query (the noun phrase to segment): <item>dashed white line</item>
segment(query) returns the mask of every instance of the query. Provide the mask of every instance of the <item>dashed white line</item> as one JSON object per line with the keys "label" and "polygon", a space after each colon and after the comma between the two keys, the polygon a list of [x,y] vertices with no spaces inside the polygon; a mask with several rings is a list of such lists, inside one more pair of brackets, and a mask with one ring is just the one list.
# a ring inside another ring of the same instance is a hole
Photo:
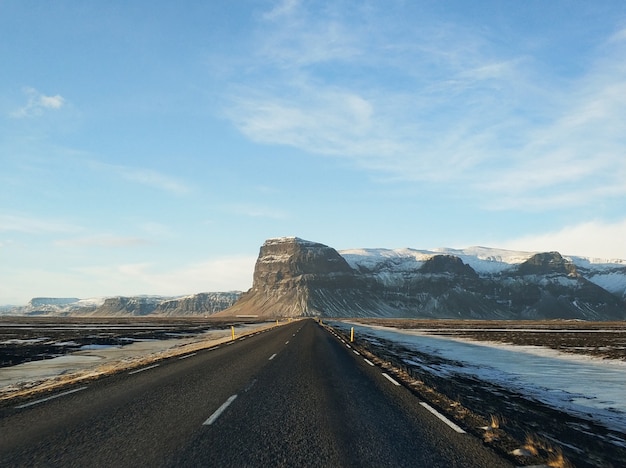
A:
{"label": "dashed white line", "polygon": [[364,357],[364,361],[371,366],[375,366],[376,365],[369,360],[365,358]]}
{"label": "dashed white line", "polygon": [[270,356],[269,360],[273,360],[275,358],[277,354],[275,353],[271,356]]}
{"label": "dashed white line", "polygon": [[420,402],[421,407],[422,406],[442,421],[458,433],[463,434],[467,433],[464,430],[433,408],[428,404],[424,402]]}
{"label": "dashed white line", "polygon": [[289,340],[285,342],[285,344],[286,346],[289,342]]}
{"label": "dashed white line", "polygon": [[400,383],[399,383],[386,373],[382,373],[383,376],[393,384],[397,386],[400,386]]}
{"label": "dashed white line", "polygon": [[153,365],[135,370],[128,373],[130,375],[136,374],[141,372],[149,370],[155,368],[159,366],[159,364],[155,364]]}
{"label": "dashed white line", "polygon": [[346,344],[346,347],[350,349],[351,349],[351,346],[348,344]]}
{"label": "dashed white line", "polygon": [[235,394],[230,397],[202,424],[205,425],[212,425],[226,409],[237,397],[237,394]]}
{"label": "dashed white line", "polygon": [[181,360],[186,359],[193,356],[197,355],[197,353],[192,353],[190,354],[189,354],[182,356],[177,359]]}
{"label": "dashed white line", "polygon": [[15,407],[17,409],[21,409],[35,405],[41,403],[54,399],[74,393],[84,390],[89,387],[86,386],[71,390],[58,394],[44,398],[20,405]]}
{"label": "dashed white line", "polygon": [[358,351],[354,350],[353,351],[356,355],[360,355],[360,353]]}

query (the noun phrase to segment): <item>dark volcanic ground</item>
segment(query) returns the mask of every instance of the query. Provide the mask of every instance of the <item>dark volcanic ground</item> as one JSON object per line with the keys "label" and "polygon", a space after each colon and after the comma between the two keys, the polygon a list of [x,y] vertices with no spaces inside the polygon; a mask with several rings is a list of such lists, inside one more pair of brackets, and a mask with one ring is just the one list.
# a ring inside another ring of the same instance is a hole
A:
{"label": "dark volcanic ground", "polygon": [[19,317],[0,317],[0,368],[19,364],[23,362],[53,358],[91,347],[98,346],[122,346],[138,341],[191,337],[211,330],[228,328],[234,323],[221,320],[183,318],[99,318]]}
{"label": "dark volcanic ground", "polygon": [[[486,443],[499,445],[500,450],[510,451],[515,449],[515,442],[506,438],[510,436],[517,442],[533,439],[536,445],[551,446],[560,450],[577,467],[626,467],[626,434],[608,429],[591,418],[585,419],[557,410],[508,388],[466,375],[443,376],[428,372],[428,366],[445,363],[443,358],[418,351],[378,337],[372,340],[366,338],[359,341],[359,345],[393,367],[400,369],[405,374],[406,382],[415,392],[455,420],[460,421],[468,431],[485,438]],[[352,321],[367,324],[419,330],[434,334],[523,345],[546,346],[560,351],[616,359],[626,359],[626,322],[606,323],[569,322],[443,321],[390,319],[360,319]],[[490,423],[496,418],[497,431],[486,431],[478,425]],[[349,327],[343,324],[340,329],[348,339]],[[409,364],[416,361],[423,363],[420,367]],[[486,440],[494,437],[499,440]]]}

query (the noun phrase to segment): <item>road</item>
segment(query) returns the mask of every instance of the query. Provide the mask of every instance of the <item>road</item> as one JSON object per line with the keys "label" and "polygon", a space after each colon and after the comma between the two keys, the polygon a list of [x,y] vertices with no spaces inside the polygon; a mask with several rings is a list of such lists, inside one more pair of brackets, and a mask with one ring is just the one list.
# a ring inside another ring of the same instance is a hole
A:
{"label": "road", "polygon": [[57,392],[55,398],[34,400],[0,410],[0,466],[242,466],[402,467],[491,467],[510,466],[470,435],[459,433],[429,412],[410,391],[383,375],[382,369],[372,365],[313,320],[301,320],[191,355],[167,360],[132,373],[127,372]]}

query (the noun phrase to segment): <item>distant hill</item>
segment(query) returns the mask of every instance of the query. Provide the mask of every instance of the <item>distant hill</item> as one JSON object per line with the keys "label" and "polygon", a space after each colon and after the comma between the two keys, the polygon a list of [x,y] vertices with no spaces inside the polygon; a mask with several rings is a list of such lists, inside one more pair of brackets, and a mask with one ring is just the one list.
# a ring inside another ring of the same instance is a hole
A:
{"label": "distant hill", "polygon": [[82,299],[72,298],[34,298],[26,306],[10,307],[0,310],[2,314],[33,316],[39,315],[54,316],[165,316],[210,315],[227,308],[233,305],[242,294],[238,290],[229,292],[213,292],[177,297],[151,296],[137,296],[127,297],[121,296],[101,298]]}
{"label": "distant hill", "polygon": [[408,249],[363,249],[338,251],[328,246],[294,237],[269,239],[262,245],[255,267],[252,287],[234,306],[217,314],[221,316],[258,315],[263,317],[296,316],[358,317],[407,317],[473,319],[547,319],[626,320],[626,261],[564,256],[557,252],[520,252],[482,247],[474,247],[462,250],[452,249],[422,250]]}

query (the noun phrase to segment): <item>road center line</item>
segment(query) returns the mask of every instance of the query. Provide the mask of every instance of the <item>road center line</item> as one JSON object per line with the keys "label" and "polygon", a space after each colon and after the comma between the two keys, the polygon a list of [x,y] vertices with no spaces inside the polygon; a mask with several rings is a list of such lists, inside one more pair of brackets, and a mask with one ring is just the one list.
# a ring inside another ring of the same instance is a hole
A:
{"label": "road center line", "polygon": [[428,404],[424,402],[420,402],[421,407],[422,406],[442,421],[458,433],[465,434],[466,432],[461,428],[436,410]]}
{"label": "road center line", "polygon": [[21,409],[35,405],[41,403],[54,399],[74,393],[84,390],[89,387],[86,386],[71,390],[58,394],[44,398],[20,405],[15,407],[17,409]]}
{"label": "road center line", "polygon": [[375,366],[374,363],[373,363],[369,360],[365,358],[364,357],[364,361],[371,366]]}
{"label": "road center line", "polygon": [[277,354],[275,353],[271,356],[270,356],[269,360],[273,360],[275,358]]}
{"label": "road center line", "polygon": [[392,383],[397,386],[400,386],[400,383],[399,383],[386,373],[382,373],[383,376]]}
{"label": "road center line", "polygon": [[128,373],[130,375],[136,374],[141,372],[155,368],[159,366],[159,364],[155,364],[150,366],[135,370]]}
{"label": "road center line", "polygon": [[230,397],[202,424],[205,425],[212,425],[226,409],[237,397],[237,394],[235,394]]}

